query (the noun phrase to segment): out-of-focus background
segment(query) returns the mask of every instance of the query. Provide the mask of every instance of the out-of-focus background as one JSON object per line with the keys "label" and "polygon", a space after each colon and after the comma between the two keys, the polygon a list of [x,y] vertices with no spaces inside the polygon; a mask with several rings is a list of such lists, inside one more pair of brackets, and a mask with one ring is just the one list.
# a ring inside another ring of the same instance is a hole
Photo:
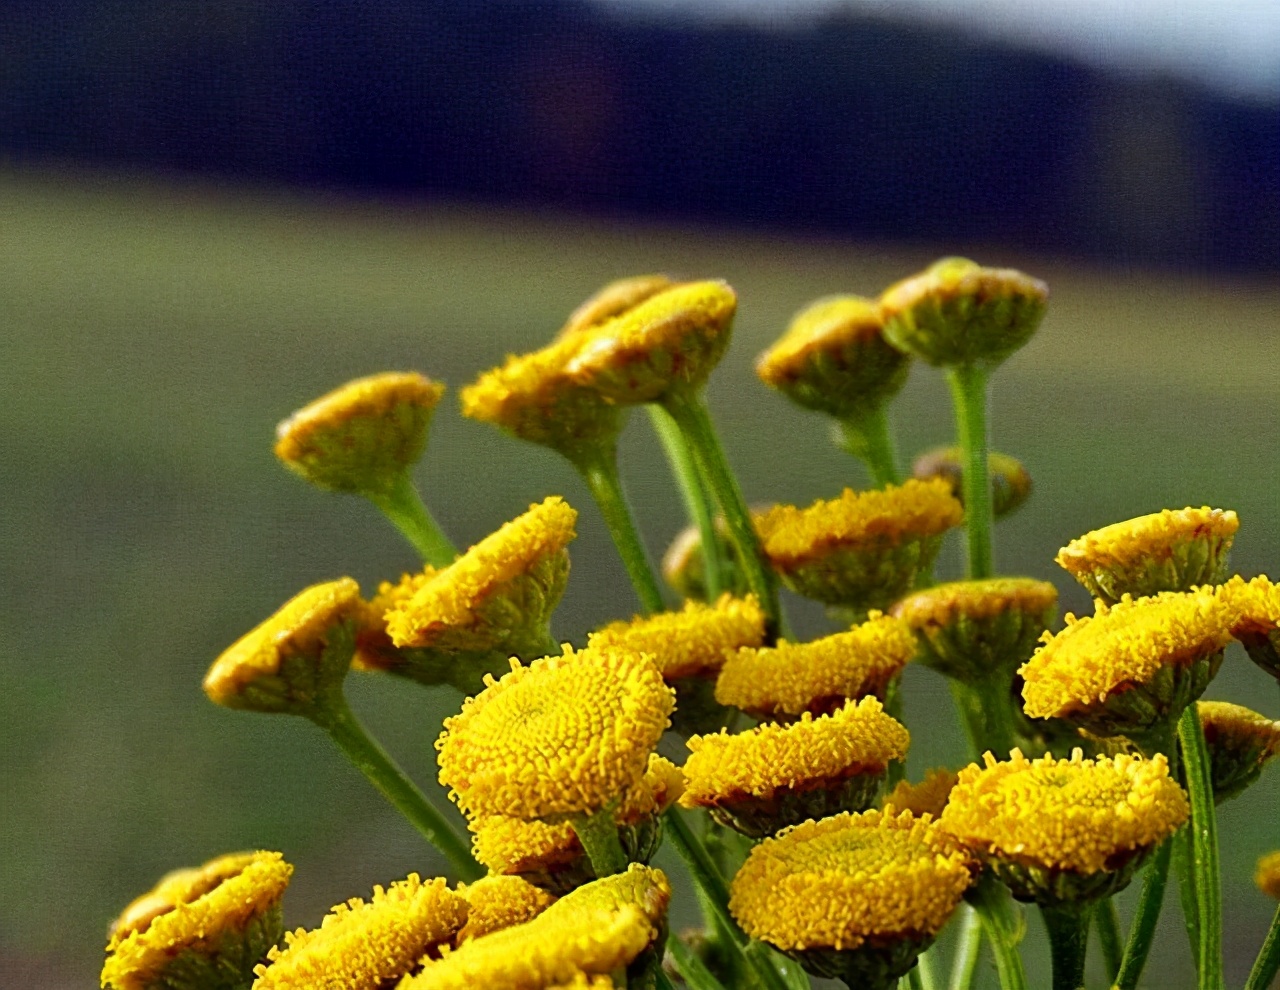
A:
{"label": "out-of-focus background", "polygon": [[[270,450],[276,420],[355,374],[414,367],[452,385],[417,477],[436,515],[457,542],[468,545],[549,492],[563,493],[583,513],[558,634],[571,639],[636,607],[596,512],[565,463],[459,416],[456,389],[508,353],[537,346],[602,282],[642,271],[728,278],[742,300],[734,345],[709,386],[709,400],[750,501],[809,501],[867,482],[858,465],[831,445],[821,418],[795,410],[755,380],[750,364],[802,304],[832,291],[871,294],[945,253],[1021,267],[1049,281],[1054,297],[1042,331],[994,378],[994,443],[1025,460],[1037,483],[1031,503],[997,529],[1000,570],[1055,580],[1067,608],[1087,609],[1087,597],[1051,564],[1058,546],[1090,528],[1162,507],[1209,504],[1238,509],[1237,570],[1280,572],[1280,15],[1268,2],[1143,2],[658,0],[171,4],[14,1],[0,13],[0,986],[91,986],[109,918],[168,869],[241,847],[281,848],[298,869],[286,906],[290,924],[314,924],[328,905],[415,870],[438,873],[444,866],[305,722],[216,710],[198,684],[216,653],[306,583],[351,573],[367,588],[416,565],[411,553],[365,503],[313,491],[278,467]],[[1273,909],[1249,881],[1256,856],[1280,845],[1276,771],[1221,811],[1229,979],[1241,983]],[[363,675],[351,681],[354,704],[414,776],[433,789],[431,740],[459,697]],[[683,523],[659,450],[639,416],[624,435],[624,475],[655,558]],[[942,681],[925,670],[907,675],[912,773],[964,758]],[[953,427],[940,375],[919,366],[893,410],[905,453],[948,440]],[[1276,687],[1234,649],[1209,694],[1280,716]],[[1171,894],[1149,986],[1190,987],[1176,898]],[[818,611],[789,599],[804,633],[826,629]],[[961,557],[950,545],[941,570],[956,575]]]}

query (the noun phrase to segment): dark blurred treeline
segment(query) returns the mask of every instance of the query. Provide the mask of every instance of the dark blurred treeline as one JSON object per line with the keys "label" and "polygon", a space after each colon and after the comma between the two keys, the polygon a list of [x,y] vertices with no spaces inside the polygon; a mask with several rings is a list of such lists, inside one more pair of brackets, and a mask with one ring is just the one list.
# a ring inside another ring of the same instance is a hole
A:
{"label": "dark blurred treeline", "polygon": [[6,0],[0,18],[0,155],[20,164],[58,162],[191,172],[232,178],[595,208],[862,236],[997,242],[1140,262],[1263,271],[1280,270],[1280,104],[1238,101],[1180,82],[1107,73],[1062,59],[1003,48],[942,32],[839,16],[779,29],[623,18],[574,0],[112,0]]}

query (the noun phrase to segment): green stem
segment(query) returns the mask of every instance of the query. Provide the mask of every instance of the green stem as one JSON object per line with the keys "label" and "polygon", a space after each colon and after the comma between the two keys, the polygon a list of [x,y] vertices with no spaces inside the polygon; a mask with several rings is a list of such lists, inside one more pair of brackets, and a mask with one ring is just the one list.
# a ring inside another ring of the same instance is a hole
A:
{"label": "green stem", "polygon": [[676,968],[691,990],[726,990],[707,967],[700,957],[677,936],[673,934],[668,937],[666,946],[673,959]]}
{"label": "green stem", "polygon": [[1267,935],[1252,968],[1244,990],[1268,990],[1280,968],[1280,907],[1278,907]]}
{"label": "green stem", "polygon": [[967,896],[977,912],[985,935],[992,948],[1001,990],[1027,990],[1026,976],[1017,946],[1021,939],[1023,924],[1018,914],[1018,909],[1004,886],[987,873],[980,879]]}
{"label": "green stem", "polygon": [[[675,990],[674,986],[664,970],[660,966],[654,971],[653,978],[653,984],[656,990]],[[714,990],[714,988],[708,988],[708,990]]]}
{"label": "green stem", "polygon": [[961,923],[948,986],[948,990],[970,990],[978,963],[982,938],[982,927],[976,911],[966,904],[961,907],[962,912]]}
{"label": "green stem", "polygon": [[910,971],[909,975],[912,979],[915,990],[937,990],[937,978],[934,966],[932,947],[919,956],[915,967]]}
{"label": "green stem", "polygon": [[[886,687],[885,691],[884,712],[899,722],[905,724],[901,680],[900,675],[892,678]],[[897,784],[905,778],[905,760],[895,760],[890,762],[887,772],[885,787],[886,792],[893,789]]]}
{"label": "green stem", "polygon": [[961,715],[963,725],[972,747],[972,755],[979,760],[985,751],[990,750],[1000,759],[1007,759],[1010,751],[1018,744],[1017,727],[1011,706],[1010,689],[996,679],[984,682],[970,684],[951,679],[950,683],[953,697]]}
{"label": "green stem", "polygon": [[674,390],[663,399],[663,406],[676,422],[693,451],[703,478],[707,481],[724,516],[749,588],[756,596],[765,614],[770,638],[777,637],[780,610],[775,576],[768,567],[746,503],[737,480],[724,454],[708,411],[700,395],[695,391]]}
{"label": "green stem", "polygon": [[898,469],[896,447],[892,436],[886,406],[879,406],[863,417],[840,420],[839,425],[844,449],[864,462],[876,487],[901,484],[901,475]]}
{"label": "green stem", "polygon": [[947,377],[951,388],[963,461],[963,488],[967,541],[967,576],[971,579],[989,578],[994,574],[992,547],[993,509],[988,469],[987,400],[986,387],[988,376],[987,370],[971,365],[961,365],[948,370]]}
{"label": "green stem", "polygon": [[569,822],[581,843],[597,878],[602,878],[621,873],[627,869],[628,860],[619,839],[615,814],[617,802],[613,802],[590,815],[582,814],[571,817]]}
{"label": "green stem", "polygon": [[1118,910],[1113,898],[1108,897],[1099,902],[1094,913],[1094,923],[1097,931],[1105,965],[1108,980],[1114,983],[1118,975],[1124,950],[1124,946],[1120,934],[1120,922]]}
{"label": "green stem", "polygon": [[1220,866],[1210,762],[1195,702],[1185,708],[1179,720],[1178,729],[1191,807],[1191,819],[1187,826],[1192,832],[1192,875],[1196,896],[1199,933],[1199,984],[1202,990],[1220,990],[1225,986],[1221,937],[1222,919]]}
{"label": "green stem", "polygon": [[1147,869],[1135,916],[1131,926],[1119,972],[1114,983],[1114,990],[1134,990],[1144,968],[1154,937],[1163,902],[1168,873],[1173,839],[1165,841],[1156,851]]}
{"label": "green stem", "polygon": [[411,478],[407,472],[402,474],[393,488],[383,495],[369,496],[371,501],[401,533],[419,553],[424,561],[434,567],[445,567],[457,558],[458,550],[444,534],[426,506]]}
{"label": "green stem", "polygon": [[750,952],[751,942],[728,912],[728,889],[710,857],[677,809],[673,808],[666,813],[666,833],[671,839],[678,853],[684,861],[692,879],[706,893],[704,904],[714,912],[717,926],[729,935],[727,946],[741,960],[745,967],[752,969],[762,986],[769,990],[789,990],[787,983],[760,950]]}
{"label": "green stem", "polygon": [[611,448],[576,458],[574,462],[600,510],[613,541],[643,608],[646,613],[661,612],[664,607],[661,589],[635,524],[634,517],[623,490],[618,470],[615,451]]}
{"label": "green stem", "polygon": [[444,816],[409,779],[391,757],[360,723],[345,701],[341,697],[314,711],[310,717],[325,731],[357,769],[361,771],[377,789],[450,863],[464,882],[471,882],[483,876],[484,872],[472,858],[467,844]]}
{"label": "green stem", "polygon": [[715,530],[713,508],[699,473],[694,456],[683,434],[670,414],[660,406],[649,403],[647,407],[653,427],[662,445],[672,473],[679,489],[689,518],[697,527],[700,539],[704,578],[708,600],[715,601],[725,586],[725,563],[722,558],[720,542]]}
{"label": "green stem", "polygon": [[1083,990],[1085,983],[1085,966],[1091,915],[1093,911],[1094,904],[1077,902],[1054,905],[1041,905],[1040,909],[1049,937],[1052,961],[1053,990]]}
{"label": "green stem", "polygon": [[1200,956],[1201,945],[1200,922],[1200,906],[1197,899],[1196,885],[1193,873],[1194,851],[1194,829],[1185,825],[1169,840],[1172,845],[1172,868],[1177,878],[1179,895],[1191,953],[1198,973],[1201,967]]}

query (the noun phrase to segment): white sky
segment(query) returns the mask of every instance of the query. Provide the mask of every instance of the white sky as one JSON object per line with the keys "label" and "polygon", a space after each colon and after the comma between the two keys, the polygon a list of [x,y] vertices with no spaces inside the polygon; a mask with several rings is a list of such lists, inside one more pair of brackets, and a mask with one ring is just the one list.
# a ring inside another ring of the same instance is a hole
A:
{"label": "white sky", "polygon": [[1158,71],[1186,77],[1238,95],[1273,99],[1280,95],[1280,0],[595,0],[602,5],[623,12],[747,20],[782,27],[841,9],[889,20],[957,26],[977,34],[1075,57],[1095,64],[1141,72]]}

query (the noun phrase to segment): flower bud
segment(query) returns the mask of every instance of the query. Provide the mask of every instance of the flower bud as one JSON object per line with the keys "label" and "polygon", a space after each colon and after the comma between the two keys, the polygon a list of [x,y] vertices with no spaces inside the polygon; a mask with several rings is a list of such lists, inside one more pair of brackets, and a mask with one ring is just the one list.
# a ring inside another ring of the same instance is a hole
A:
{"label": "flower bud", "polygon": [[[705,562],[700,531],[696,525],[690,525],[680,532],[671,543],[662,560],[662,572],[667,584],[683,598],[700,601],[710,600],[705,574]],[[736,554],[723,516],[716,516],[714,524],[721,566],[720,578],[725,590],[739,598],[750,590],[745,575],[737,561]]]}
{"label": "flower bud", "polygon": [[1260,667],[1280,681],[1280,587],[1272,583],[1264,574],[1248,582],[1236,575],[1222,589],[1234,613],[1232,635],[1241,642],[1250,658]]}
{"label": "flower bud", "polygon": [[1220,803],[1240,794],[1257,780],[1266,764],[1280,753],[1280,723],[1242,706],[1216,701],[1201,701],[1196,704],[1210,759],[1212,784],[1215,802]]}
{"label": "flower bud", "polygon": [[1259,859],[1255,875],[1255,883],[1263,893],[1280,901],[1280,850],[1263,856]]}
{"label": "flower bud", "polygon": [[[1009,515],[1022,506],[1031,493],[1032,479],[1022,463],[1011,456],[991,451],[988,456],[988,469],[991,482],[993,515],[997,519]],[[912,475],[921,481],[937,477],[947,481],[955,498],[963,504],[963,459],[960,447],[939,447],[922,454],[913,464]]]}

